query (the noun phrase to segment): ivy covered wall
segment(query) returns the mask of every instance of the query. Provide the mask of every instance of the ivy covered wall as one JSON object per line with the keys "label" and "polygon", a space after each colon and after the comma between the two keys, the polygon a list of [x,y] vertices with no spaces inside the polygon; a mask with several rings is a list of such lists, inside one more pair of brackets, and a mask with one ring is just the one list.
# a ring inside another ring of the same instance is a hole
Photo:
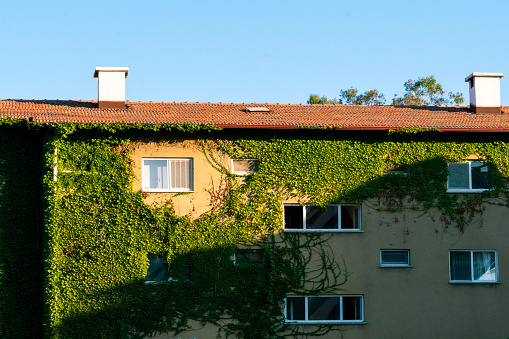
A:
{"label": "ivy covered wall", "polygon": [[[482,215],[484,203],[498,203],[506,207],[506,178],[509,168],[509,149],[505,135],[472,135],[433,132],[399,133],[372,132],[368,137],[354,132],[315,130],[283,131],[230,131],[200,130],[195,126],[181,127],[176,131],[146,131],[131,127],[92,129],[75,126],[69,129],[49,127],[44,149],[45,169],[44,184],[45,280],[45,336],[53,338],[77,338],[144,337],[160,332],[180,332],[197,323],[216,325],[219,336],[251,338],[295,336],[300,329],[283,323],[281,313],[284,297],[293,293],[300,295],[334,293],[348,277],[348,268],[327,245],[327,235],[282,233],[282,202],[297,201],[323,206],[333,203],[353,202],[360,203],[369,198],[378,199],[379,211],[399,212],[404,208],[437,208],[441,214],[440,223],[464,229],[475,215]],[[133,163],[131,155],[135,143],[155,137],[174,141],[193,138],[209,163],[226,178],[217,208],[195,220],[174,213],[171,203],[150,206],[145,204],[143,193],[133,191]],[[492,163],[494,190],[480,194],[454,195],[446,194],[447,162],[461,160],[473,155]],[[214,155],[224,152],[233,158],[243,157],[260,159],[259,171],[242,180],[231,174],[230,169]],[[165,257],[173,282],[145,284],[149,252]],[[263,248],[264,265],[234,265],[232,257],[238,246]],[[408,175],[383,175],[390,167],[406,165]],[[325,325],[306,329],[309,335],[321,335],[336,327]],[[57,181],[52,175],[57,158]]]}
{"label": "ivy covered wall", "polygon": [[42,336],[43,291],[42,285],[43,263],[42,251],[43,247],[43,225],[42,218],[43,214],[41,201],[42,187],[42,134],[35,130],[30,130],[26,127],[4,125],[0,127],[0,338],[21,338],[25,337],[36,338]]}

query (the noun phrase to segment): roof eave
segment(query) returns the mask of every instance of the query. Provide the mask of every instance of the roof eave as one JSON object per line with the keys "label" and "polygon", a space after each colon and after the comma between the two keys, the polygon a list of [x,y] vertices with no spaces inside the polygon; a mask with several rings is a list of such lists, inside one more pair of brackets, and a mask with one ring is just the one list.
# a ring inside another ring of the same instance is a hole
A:
{"label": "roof eave", "polygon": [[390,127],[386,126],[381,127],[377,126],[313,126],[291,125],[254,125],[232,124],[216,124],[216,126],[226,129],[289,129],[287,130],[296,129],[322,129],[320,128],[335,130],[344,130],[367,131],[380,131],[397,130],[407,128],[425,128],[434,129],[445,132],[502,132],[506,133],[509,132],[509,128],[467,128],[445,127],[428,127],[406,126],[394,126]]}

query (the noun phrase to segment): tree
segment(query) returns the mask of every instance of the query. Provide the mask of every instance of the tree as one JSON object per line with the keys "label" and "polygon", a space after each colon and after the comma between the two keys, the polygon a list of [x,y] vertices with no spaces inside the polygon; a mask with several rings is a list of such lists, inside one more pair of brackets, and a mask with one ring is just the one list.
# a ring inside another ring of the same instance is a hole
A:
{"label": "tree", "polygon": [[[351,103],[346,98],[351,99],[352,103],[358,105],[382,105],[386,102],[385,96],[376,89],[371,90],[357,95],[357,89],[351,88],[348,90],[341,90],[341,94],[340,97],[344,98],[347,103]],[[353,93],[353,98],[352,96]]]}
{"label": "tree", "polygon": [[401,97],[396,96],[393,98],[392,105],[406,105],[429,106],[439,106],[455,104],[460,104],[464,101],[463,96],[461,93],[446,92],[443,88],[441,84],[437,82],[433,75],[426,77],[419,77],[417,81],[410,79],[404,84],[406,93]]}
{"label": "tree", "polygon": [[325,96],[320,97],[319,95],[314,94],[310,94],[309,98],[307,102],[309,104],[334,104],[341,103],[336,99],[335,98],[330,100]]}
{"label": "tree", "polygon": [[[420,77],[416,80],[409,79],[404,85],[406,93],[401,97],[395,96],[392,101],[392,105],[406,105],[429,106],[440,106],[456,104],[457,105],[463,103],[464,99],[462,93],[445,92],[441,84],[437,82],[433,75],[427,77]],[[375,89],[359,94],[358,89],[352,87],[345,90],[340,90],[339,99],[328,99],[324,96],[321,97],[315,94],[311,94],[307,104],[339,104],[370,105],[381,105],[385,104],[386,99],[384,95]]]}
{"label": "tree", "polygon": [[315,94],[311,94],[308,100],[308,104],[340,104],[347,103],[345,104],[366,105],[383,105],[385,102],[385,96],[377,90],[375,89],[367,91],[362,94],[358,94],[358,90],[352,87],[349,89],[340,91],[339,99],[329,99],[325,96],[320,96]]}

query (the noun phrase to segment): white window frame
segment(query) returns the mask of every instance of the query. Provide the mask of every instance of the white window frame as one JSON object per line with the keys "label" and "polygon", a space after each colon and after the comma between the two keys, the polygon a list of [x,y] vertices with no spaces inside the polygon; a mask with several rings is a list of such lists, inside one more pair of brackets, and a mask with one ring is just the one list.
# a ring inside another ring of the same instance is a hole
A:
{"label": "white window frame", "polygon": [[409,175],[407,165],[396,165],[390,168],[386,168],[384,171],[384,175],[401,175],[405,176]]}
{"label": "white window frame", "polygon": [[[338,210],[338,228],[334,229],[306,229],[306,207],[318,207],[314,205],[289,204],[283,204],[283,225],[285,222],[285,217],[284,206],[298,206],[302,207],[303,227],[302,229],[298,229],[286,228],[286,224],[284,227],[285,232],[354,232],[352,233],[359,232],[363,232],[361,225],[362,225],[361,216],[362,215],[361,210],[361,205],[357,204],[331,204],[327,206],[337,206]],[[357,207],[358,211],[358,228],[351,229],[341,228],[341,206],[348,206]]]}
{"label": "white window frame", "polygon": [[259,166],[259,159],[253,158],[234,158],[236,159],[231,159],[231,163],[232,173],[236,175],[245,176],[256,173],[256,171],[236,171],[235,168],[235,161],[257,161]]}
{"label": "white window frame", "polygon": [[[363,295],[328,295],[310,296],[292,295],[288,295],[285,299],[284,313],[285,321],[286,323],[297,324],[365,324],[364,315],[364,299]],[[333,297],[340,298],[340,320],[308,320],[309,315],[308,304],[308,299],[311,297],[319,297]],[[360,320],[343,320],[343,297],[355,297],[360,298]],[[288,303],[286,299],[290,297],[298,297],[305,298],[305,308],[304,310],[305,320],[288,320]]]}
{"label": "white window frame", "polygon": [[[145,284],[161,284],[168,283],[183,282],[187,282],[191,281],[190,278],[186,278],[184,275],[185,270],[190,270],[188,262],[184,268],[184,272],[181,272],[180,276],[169,276],[170,271],[170,267],[165,257],[161,255],[153,253],[147,253],[147,259],[149,262],[147,269],[147,275],[150,268],[150,261],[148,258],[149,255],[155,255],[158,259],[163,260],[163,264],[165,276],[165,279],[161,280],[145,280]],[[190,272],[187,273],[190,275]],[[147,277],[144,278],[147,279]]]}
{"label": "white window frame", "polygon": [[[410,250],[406,249],[382,249],[384,250],[380,250],[380,267],[414,267],[411,264],[410,254]],[[407,259],[408,257],[407,263],[384,263],[383,258],[383,254],[390,252],[406,252],[407,254]]]}
{"label": "white window frame", "polygon": [[[493,189],[491,188],[472,189],[472,173],[471,171],[472,167],[472,163],[486,163],[488,162],[480,161],[459,161],[457,162],[452,162],[448,163],[448,171],[449,169],[449,165],[454,164],[468,164],[468,176],[469,188],[449,188],[449,176],[448,174],[447,183],[447,192],[450,193],[478,193],[491,190]],[[491,167],[490,170],[491,172]]]}
{"label": "white window frame", "polygon": [[[193,192],[194,182],[194,166],[193,158],[142,158],[142,191],[149,192]],[[168,188],[149,188],[150,179],[149,174],[145,173],[145,160],[167,160],[168,180]],[[189,188],[171,188],[171,167],[170,165],[172,161],[180,161],[185,160],[189,161]]]}
{"label": "white window frame", "polygon": [[[498,256],[496,250],[449,250],[449,283],[457,283],[480,284],[487,284],[498,283],[499,276],[498,263]],[[477,252],[484,253],[489,252],[494,253],[495,261],[495,280],[474,280],[474,263],[473,254]],[[471,280],[452,280],[451,254],[451,252],[470,252]]]}

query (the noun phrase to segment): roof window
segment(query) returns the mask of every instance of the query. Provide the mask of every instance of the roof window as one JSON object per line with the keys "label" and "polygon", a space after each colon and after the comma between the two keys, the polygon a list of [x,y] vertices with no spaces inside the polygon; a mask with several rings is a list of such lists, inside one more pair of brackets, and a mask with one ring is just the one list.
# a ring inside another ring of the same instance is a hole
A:
{"label": "roof window", "polygon": [[267,108],[263,107],[246,107],[246,111],[249,112],[269,112],[271,111]]}

